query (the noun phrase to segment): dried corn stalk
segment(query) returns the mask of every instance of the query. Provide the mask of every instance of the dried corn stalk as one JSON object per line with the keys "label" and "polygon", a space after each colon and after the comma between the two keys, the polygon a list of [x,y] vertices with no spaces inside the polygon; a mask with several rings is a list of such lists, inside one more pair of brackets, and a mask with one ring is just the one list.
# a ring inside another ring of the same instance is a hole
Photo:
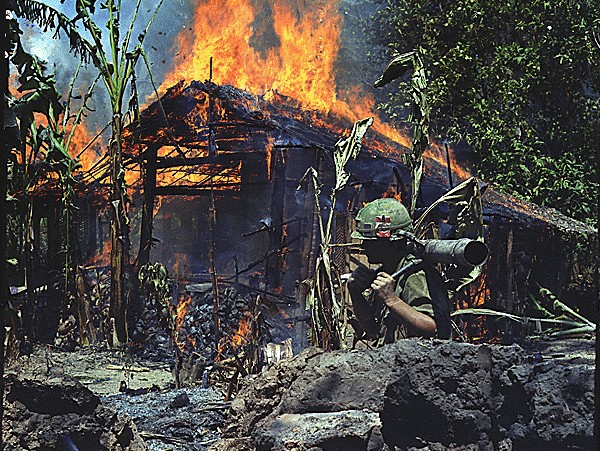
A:
{"label": "dried corn stalk", "polygon": [[309,340],[311,344],[328,350],[337,349],[342,349],[346,347],[347,323],[346,311],[342,296],[335,288],[341,286],[339,275],[331,263],[330,254],[332,237],[331,233],[337,193],[344,189],[349,179],[349,174],[344,170],[347,162],[357,157],[361,149],[361,142],[366,132],[373,122],[372,117],[355,122],[350,137],[337,141],[334,152],[334,159],[336,170],[336,183],[330,194],[330,208],[328,217],[325,226],[321,215],[320,201],[321,185],[318,179],[318,172],[312,167],[307,170],[301,181],[309,177],[314,189],[315,201],[315,208],[318,214],[320,237],[319,255],[316,261],[315,270],[312,277],[304,281],[309,287],[306,298],[306,309],[311,311],[311,328],[309,332]]}

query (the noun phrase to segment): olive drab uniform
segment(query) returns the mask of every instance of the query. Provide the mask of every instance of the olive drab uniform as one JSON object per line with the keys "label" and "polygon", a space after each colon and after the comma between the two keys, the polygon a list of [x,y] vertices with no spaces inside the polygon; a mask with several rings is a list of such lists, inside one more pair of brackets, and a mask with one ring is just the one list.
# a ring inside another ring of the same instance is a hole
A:
{"label": "olive drab uniform", "polygon": [[[391,198],[384,198],[374,200],[359,211],[356,217],[356,228],[351,237],[357,239],[364,240],[404,240],[403,231],[412,232],[412,220],[408,212],[401,202]],[[433,317],[432,301],[424,270],[419,271],[402,275],[396,285],[396,293],[405,303]],[[387,306],[378,301],[374,305],[374,318],[380,329],[377,337],[373,341],[362,338],[364,334],[359,325],[356,325],[357,338],[373,346],[380,346],[408,336],[406,328],[390,312]],[[396,269],[400,269],[416,257],[410,254],[401,259]],[[368,289],[365,293],[369,301],[373,301],[373,296]]]}
{"label": "olive drab uniform", "polygon": [[[433,318],[433,313],[432,302],[424,270],[420,270],[414,273],[405,275],[400,278],[396,285],[396,294],[406,303],[412,307],[417,308]],[[385,344],[392,343],[401,338],[408,338],[408,333],[405,326],[399,322],[397,318],[391,314],[387,306],[381,302],[377,302],[374,314],[374,318],[379,326],[378,336],[373,339],[367,339],[362,337],[362,331],[357,330],[357,338],[367,343],[372,347],[379,347]],[[400,269],[416,257],[412,255],[408,255],[400,261],[396,269]],[[373,296],[369,291],[368,296],[370,302]]]}

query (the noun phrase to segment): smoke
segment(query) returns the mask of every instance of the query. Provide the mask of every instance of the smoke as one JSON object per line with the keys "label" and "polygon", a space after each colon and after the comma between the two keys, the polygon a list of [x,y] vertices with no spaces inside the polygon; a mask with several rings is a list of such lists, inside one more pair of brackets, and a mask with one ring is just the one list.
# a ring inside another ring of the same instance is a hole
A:
{"label": "smoke", "polygon": [[[174,51],[173,44],[175,37],[187,27],[193,12],[193,0],[165,0],[144,41],[144,48],[148,57],[155,82],[159,85],[165,73],[169,70],[170,54]],[[80,62],[70,50],[68,38],[62,33],[55,39],[53,30],[44,32],[38,25],[20,19],[20,26],[23,33],[22,40],[24,49],[47,63],[50,70],[56,72],[57,88],[64,95],[68,92],[69,86]],[[91,128],[101,129],[110,119],[110,102],[105,88],[100,81],[96,86],[93,96],[88,103],[95,111],[89,115],[88,125],[93,124]],[[142,5],[138,13],[133,31],[130,49],[138,43],[137,37],[144,29],[154,13],[157,2],[142,0]],[[137,87],[141,102],[154,95],[151,80],[144,62],[140,60],[137,70]],[[85,93],[99,72],[93,65],[89,63],[80,69],[75,90],[79,94]],[[75,16],[74,0],[46,0],[46,4],[56,9],[71,18]],[[136,2],[131,0],[123,2],[121,22],[123,36],[132,19]],[[97,9],[94,19],[103,32],[106,48],[109,48],[107,38],[108,33],[104,26],[108,19],[108,11]],[[17,70],[11,66],[10,71]],[[84,36],[90,37],[83,32]]]}
{"label": "smoke", "polygon": [[[335,82],[341,96],[349,89],[354,91],[356,87],[376,97],[376,101],[383,100],[386,91],[372,89],[372,83],[380,74],[387,61],[382,60],[374,64],[370,55],[383,55],[382,51],[366,32],[370,19],[376,10],[376,3],[372,0],[313,0],[315,9],[324,3],[337,4],[342,19],[341,44],[335,67]],[[200,2],[195,0],[165,0],[144,41],[144,48],[148,57],[155,84],[159,87],[165,77],[172,69],[175,58],[178,54],[185,54],[186,49],[176,48],[176,38],[182,33],[193,33],[194,10]],[[44,32],[36,25],[21,20],[24,48],[47,62],[56,71],[58,91],[66,93],[79,62],[78,58],[70,52],[68,39],[63,35],[53,40],[53,32]],[[280,46],[281,42],[273,26],[273,11],[269,0],[252,0],[255,17],[249,42],[263,57],[271,50]],[[103,84],[99,82],[89,105],[96,111],[88,116],[88,129],[100,129],[110,121],[110,103]],[[152,83],[144,62],[140,60],[136,73],[136,83],[141,104],[147,104],[155,99]],[[143,0],[136,19],[131,46],[137,44],[137,36],[142,31],[154,13],[156,2]],[[76,89],[80,95],[86,91],[98,72],[91,63],[80,70]],[[47,4],[71,17],[75,16],[74,0],[46,0]],[[136,1],[124,1],[121,20],[123,35],[133,16]],[[97,9],[95,17],[97,23],[104,32],[104,40],[108,34],[104,26],[108,18],[107,10]],[[296,0],[286,0],[290,5],[294,5]],[[307,9],[304,3],[297,10]],[[303,20],[298,13],[298,24]],[[221,6],[217,1],[215,7]]]}

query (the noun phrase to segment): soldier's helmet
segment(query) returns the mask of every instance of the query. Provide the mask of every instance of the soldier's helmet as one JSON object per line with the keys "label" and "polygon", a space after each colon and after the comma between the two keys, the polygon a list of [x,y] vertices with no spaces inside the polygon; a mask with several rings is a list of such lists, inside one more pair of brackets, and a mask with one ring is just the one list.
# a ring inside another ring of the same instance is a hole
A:
{"label": "soldier's helmet", "polygon": [[387,239],[392,241],[395,240],[404,239],[400,231],[412,232],[412,220],[407,210],[402,203],[395,199],[391,198],[383,198],[372,201],[359,211],[356,217],[356,228],[350,237],[365,240]]}

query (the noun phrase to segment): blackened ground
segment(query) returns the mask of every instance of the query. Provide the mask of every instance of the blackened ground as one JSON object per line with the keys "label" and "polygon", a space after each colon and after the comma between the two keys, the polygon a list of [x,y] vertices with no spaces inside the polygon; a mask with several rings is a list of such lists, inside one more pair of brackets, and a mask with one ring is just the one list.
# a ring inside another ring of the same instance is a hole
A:
{"label": "blackened ground", "polygon": [[136,359],[100,348],[67,352],[48,347],[36,348],[33,353],[8,367],[4,435],[9,450],[57,450],[61,440],[71,439],[83,449],[187,451],[211,448],[218,450],[384,450],[388,449],[417,450],[592,450],[595,353],[593,340],[533,341],[510,345],[474,345],[433,340],[407,339],[377,350],[324,352],[311,347],[295,357],[266,369],[259,375],[246,378],[230,409],[221,389],[196,387],[176,389],[168,364]]}
{"label": "blackened ground", "polygon": [[79,349],[71,353],[42,345],[35,348],[33,353],[10,364],[7,371],[6,412],[3,432],[8,449],[23,450],[63,450],[61,440],[72,439],[81,451],[108,449],[113,450],[191,451],[203,449],[220,438],[219,428],[223,425],[229,404],[225,403],[222,391],[215,385],[205,388],[198,386],[174,389],[174,378],[167,363],[160,363],[110,351],[104,347]]}

